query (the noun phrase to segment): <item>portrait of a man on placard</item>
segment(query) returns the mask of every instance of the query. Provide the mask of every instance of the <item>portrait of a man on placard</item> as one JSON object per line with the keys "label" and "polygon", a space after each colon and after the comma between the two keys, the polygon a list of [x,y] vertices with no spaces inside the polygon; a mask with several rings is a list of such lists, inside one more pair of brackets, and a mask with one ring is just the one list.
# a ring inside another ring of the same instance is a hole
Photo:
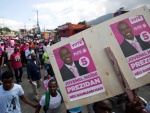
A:
{"label": "portrait of a man on placard", "polygon": [[63,65],[60,70],[60,72],[62,76],[63,81],[65,81],[73,78],[78,77],[82,75],[87,74],[88,72],[86,67],[82,67],[79,63],[79,61],[73,61],[72,54],[70,50],[66,47],[61,47],[59,51],[59,55],[64,64]]}
{"label": "portrait of a man on placard", "polygon": [[125,57],[127,57],[133,55],[142,51],[150,48],[150,44],[148,42],[144,42],[141,38],[140,35],[134,36],[134,34],[133,34],[131,26],[128,25],[128,23],[121,21],[120,23],[119,21],[117,28],[119,32],[124,38],[124,39],[120,46],[123,52]]}
{"label": "portrait of a man on placard", "polygon": [[[136,79],[137,78],[141,77],[145,75],[149,72],[149,63],[144,61],[146,61],[149,59],[150,43],[150,28],[146,20],[143,15],[134,15],[136,16],[132,16],[125,19],[112,24],[110,26],[118,43],[120,46],[120,48],[125,57],[130,68],[134,75]],[[119,55],[121,55],[120,53]]]}

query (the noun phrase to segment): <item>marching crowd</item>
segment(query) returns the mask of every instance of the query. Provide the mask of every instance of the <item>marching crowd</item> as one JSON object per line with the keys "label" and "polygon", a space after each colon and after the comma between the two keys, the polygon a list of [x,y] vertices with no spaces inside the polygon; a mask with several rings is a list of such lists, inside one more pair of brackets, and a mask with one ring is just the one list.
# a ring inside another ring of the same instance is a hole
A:
{"label": "marching crowd", "polygon": [[[39,113],[42,106],[43,110],[47,113],[61,113],[60,108],[61,105],[63,100],[60,89],[58,88],[57,83],[49,58],[46,48],[50,46],[49,42],[35,38],[30,41],[26,40],[26,38],[21,38],[17,39],[16,37],[3,37],[0,41],[0,84],[1,82],[0,91],[0,113],[21,113],[21,111],[19,102],[19,98],[25,103],[35,108],[35,113]],[[112,105],[110,101],[108,100],[103,100],[86,106],[91,109],[87,111],[90,113],[113,113],[112,110]],[[35,102],[32,102],[24,96],[24,91],[19,83],[22,82],[23,69],[23,65],[27,70],[27,77],[32,87],[33,93],[34,98]],[[134,101],[132,102],[128,102],[127,100],[126,107],[126,113],[147,113],[147,112],[144,108],[146,107],[145,106],[141,99],[136,96]],[[42,78],[40,70],[44,65],[45,70],[44,83],[44,87],[46,91],[46,92],[40,99],[38,92],[39,87],[41,86],[41,82]],[[82,111],[82,106],[78,106],[80,107],[73,108],[66,111],[68,113],[81,113]],[[15,84],[13,81],[13,75],[15,75]],[[5,70],[6,69],[5,65],[9,69]]]}

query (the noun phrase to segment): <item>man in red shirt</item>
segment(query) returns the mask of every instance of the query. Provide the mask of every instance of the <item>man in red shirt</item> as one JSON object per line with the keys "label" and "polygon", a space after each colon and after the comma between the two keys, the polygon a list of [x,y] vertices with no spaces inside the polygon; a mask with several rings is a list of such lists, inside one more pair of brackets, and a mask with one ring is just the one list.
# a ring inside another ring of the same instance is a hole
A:
{"label": "man in red shirt", "polygon": [[23,43],[20,47],[21,59],[21,63],[24,65],[28,64],[27,63],[25,55],[25,48],[26,44],[25,46],[26,43],[24,41]]}
{"label": "man in red shirt", "polygon": [[[21,78],[23,73],[21,59],[20,60],[21,55],[19,51],[19,48],[15,47],[14,50],[14,54],[13,52],[10,56],[11,65],[14,70],[16,79],[16,81],[19,85],[19,82],[21,82]],[[18,76],[18,72],[19,70],[20,74]]]}

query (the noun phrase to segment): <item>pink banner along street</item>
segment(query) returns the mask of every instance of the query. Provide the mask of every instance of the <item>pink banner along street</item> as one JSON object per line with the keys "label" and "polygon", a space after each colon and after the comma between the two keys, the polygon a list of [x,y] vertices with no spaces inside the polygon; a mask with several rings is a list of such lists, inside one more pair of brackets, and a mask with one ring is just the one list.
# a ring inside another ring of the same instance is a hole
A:
{"label": "pink banner along street", "polygon": [[111,25],[110,26],[121,48],[123,53],[126,58],[130,68],[133,73],[136,79],[143,76],[150,72],[150,29],[146,21],[142,15],[136,15],[138,16],[131,17],[118,22]]}
{"label": "pink banner along street", "polygon": [[58,67],[59,67],[62,79],[64,82],[66,91],[71,102],[72,101],[77,100],[83,98],[101,93],[105,91],[104,87],[100,78],[100,76],[99,76],[95,66],[88,49],[83,38],[79,40],[74,42],[72,42],[54,50],[53,50]]}

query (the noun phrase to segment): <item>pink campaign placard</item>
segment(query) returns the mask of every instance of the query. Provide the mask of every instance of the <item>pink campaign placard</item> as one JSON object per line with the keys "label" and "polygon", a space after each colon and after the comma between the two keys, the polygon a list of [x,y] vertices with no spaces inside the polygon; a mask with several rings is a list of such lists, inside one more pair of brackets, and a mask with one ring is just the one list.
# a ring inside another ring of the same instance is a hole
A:
{"label": "pink campaign placard", "polygon": [[120,21],[116,23],[110,25],[111,28],[121,48],[123,53],[127,60],[129,66],[135,77],[136,78],[142,77],[143,76],[150,72],[150,29],[146,21],[142,15],[138,15],[136,16],[130,17],[126,19]]}
{"label": "pink campaign placard", "polygon": [[94,95],[101,93],[105,91],[104,87],[96,69],[95,65],[92,59],[88,49],[85,42],[83,38],[82,39],[72,42],[54,50],[53,51],[57,64],[60,70],[61,76],[64,82],[66,91],[70,101],[72,101],[80,99]]}

